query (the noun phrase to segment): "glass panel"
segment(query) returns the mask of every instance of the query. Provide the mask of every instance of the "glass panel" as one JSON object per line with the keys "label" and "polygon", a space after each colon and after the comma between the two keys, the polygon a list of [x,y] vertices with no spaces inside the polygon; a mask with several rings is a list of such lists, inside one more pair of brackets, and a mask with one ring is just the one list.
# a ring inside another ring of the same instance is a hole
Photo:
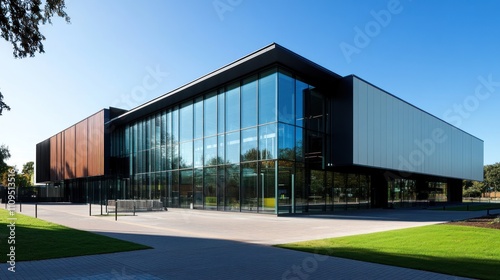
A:
{"label": "glass panel", "polygon": [[307,148],[305,152],[305,160],[309,163],[311,167],[318,168],[323,168],[323,142],[324,144],[323,138],[323,134],[318,132],[307,130]]}
{"label": "glass panel", "polygon": [[172,207],[180,207],[179,194],[179,171],[173,171],[169,174],[171,174],[172,196]]}
{"label": "glass panel", "polygon": [[291,205],[292,193],[291,194],[292,188],[292,178],[294,163],[289,161],[279,161],[278,164],[279,164],[278,189],[278,201],[279,205],[278,209],[278,213],[292,213]]}
{"label": "glass panel", "polygon": [[203,144],[203,139],[199,139],[194,141],[194,166],[197,167],[202,167],[204,162],[204,158],[203,151],[204,153]]}
{"label": "glass panel", "polygon": [[198,168],[194,170],[194,207],[197,208],[203,208],[203,169],[199,168]]}
{"label": "glass panel", "polygon": [[172,110],[172,169],[176,169],[179,168],[179,153],[178,149],[179,149],[178,145],[179,135],[179,118],[178,116],[179,112],[178,110],[174,110],[173,112]]}
{"label": "glass panel", "polygon": [[240,90],[239,83],[235,83],[228,86],[226,92],[226,131],[231,131],[240,129]]}
{"label": "glass panel", "polygon": [[259,158],[263,160],[268,159],[272,159],[276,158],[276,149],[277,141],[276,128],[276,124],[270,124],[272,125],[259,126]]}
{"label": "glass panel", "polygon": [[276,170],[276,161],[263,161],[259,163],[260,174],[259,179],[260,179],[261,201],[259,211],[264,212],[275,213],[276,200],[275,196],[276,182],[275,174]]}
{"label": "glass panel", "polygon": [[278,107],[279,121],[291,124],[295,124],[295,82],[290,73],[280,70],[278,77]]}
{"label": "glass panel", "polygon": [[180,168],[189,168],[193,166],[193,143],[194,142],[190,141],[189,142],[185,142],[181,144],[180,149]]}
{"label": "glass panel", "polygon": [[257,184],[258,176],[257,165],[256,161],[251,163],[245,163],[241,164],[242,168],[242,176],[241,197],[242,201],[241,210],[244,211],[257,211],[257,203],[258,199]]}
{"label": "glass panel", "polygon": [[276,69],[272,69],[261,74],[261,78],[259,80],[259,91],[258,95],[259,107],[259,124],[263,124],[276,121],[276,102],[277,96]]}
{"label": "glass panel", "polygon": [[217,112],[218,133],[223,133],[226,131],[225,128],[225,94],[223,90],[221,88],[220,92],[217,97],[218,101]]}
{"label": "glass panel", "polygon": [[217,187],[216,191],[217,193],[217,210],[222,211],[224,211],[225,199],[225,191],[226,193],[225,186],[225,168],[224,166],[221,166],[217,167],[217,177],[216,181]]}
{"label": "glass panel", "polygon": [[327,171],[326,173],[325,192],[327,208],[327,211],[332,211],[333,209],[333,179],[334,173],[331,171]]}
{"label": "glass panel", "polygon": [[241,88],[241,127],[244,128],[257,125],[257,76],[253,76],[253,77],[243,80],[243,84]]}
{"label": "glass panel", "polygon": [[217,159],[217,163],[220,164],[225,164],[225,135],[223,134],[219,135],[218,136],[218,146]]}
{"label": "glass panel", "polygon": [[257,131],[256,127],[251,129],[243,130],[241,132],[241,161],[251,161],[256,160],[258,159],[257,140]]}
{"label": "glass panel", "polygon": [[307,94],[308,88],[309,86],[305,83],[297,79],[296,80],[295,94],[296,100],[296,113],[295,111],[296,117],[296,125],[302,127],[304,124],[304,98]]}
{"label": "glass panel", "polygon": [[348,208],[359,208],[359,175],[357,174],[348,174],[346,194],[346,196]]}
{"label": "glass panel", "polygon": [[334,205],[335,211],[340,210],[346,209],[346,202],[347,204],[346,195],[346,174],[342,173],[335,172],[334,175]]}
{"label": "glass panel", "polygon": [[278,155],[279,159],[282,159],[294,161],[295,159],[295,127],[288,125],[279,123],[279,133],[278,131],[279,139],[279,146],[278,144],[279,151]]}
{"label": "glass panel", "polygon": [[307,108],[305,116],[309,116],[306,121],[306,127],[311,130],[323,132],[324,130],[324,111],[325,101],[323,97],[317,89],[313,88],[309,91]]}
{"label": "glass panel", "polygon": [[[225,173],[226,177],[225,184],[225,206],[224,210],[229,211],[240,211],[239,191],[240,187],[240,165],[230,165],[226,166]],[[220,176],[219,180],[224,177]]]}
{"label": "glass panel", "polygon": [[226,162],[230,164],[234,164],[239,163],[240,157],[240,135],[239,131],[235,132],[226,134]]}
{"label": "glass panel", "polygon": [[179,192],[180,200],[180,207],[183,208],[189,208],[191,203],[193,203],[193,170],[182,170],[184,171],[180,171],[180,194]]}
{"label": "glass panel", "polygon": [[325,211],[325,206],[324,185],[324,172],[320,170],[311,170],[310,181],[309,204],[309,211]]}
{"label": "glass panel", "polygon": [[203,136],[203,99],[202,97],[195,99],[194,108],[194,137],[195,139],[204,137]]}
{"label": "glass panel", "polygon": [[209,168],[205,168],[204,171],[204,187],[205,209],[209,209],[213,210],[217,209],[216,178],[216,169],[215,167],[211,167]]}
{"label": "glass panel", "polygon": [[217,137],[208,137],[210,138],[205,138],[204,159],[205,163],[203,163],[207,166],[213,165],[217,165]]}
{"label": "glass panel", "polygon": [[[359,190],[359,199],[360,207],[367,208],[371,207],[370,206],[370,181],[369,176],[365,175],[360,175]],[[406,185],[405,191],[409,191],[409,185]],[[409,182],[413,182],[415,181],[409,180],[406,181]],[[407,202],[410,202],[409,206],[412,206],[410,201]]]}
{"label": "glass panel", "polygon": [[193,106],[191,102],[182,105],[180,111],[180,142],[191,140],[193,139]]}
{"label": "glass panel", "polygon": [[295,139],[296,147],[296,161],[301,162],[305,161],[304,160],[304,156],[303,129],[299,127],[296,127],[296,135],[295,133],[296,141]]}
{"label": "glass panel", "polygon": [[204,125],[204,135],[207,136],[211,136],[216,134],[217,132],[217,96],[215,92],[208,94],[205,96],[204,105],[204,119],[203,117]]}

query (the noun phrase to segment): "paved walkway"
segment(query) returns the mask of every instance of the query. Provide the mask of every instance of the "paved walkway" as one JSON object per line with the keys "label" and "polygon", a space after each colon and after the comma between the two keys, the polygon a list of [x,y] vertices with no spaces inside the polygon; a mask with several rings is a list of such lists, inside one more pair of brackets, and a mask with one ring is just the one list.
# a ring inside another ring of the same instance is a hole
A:
{"label": "paved walkway", "polygon": [[[392,279],[459,279],[453,276],[325,256],[276,248],[268,245],[304,240],[342,236],[427,225],[477,216],[478,212],[433,211],[423,210],[362,210],[330,215],[283,217],[261,214],[217,212],[181,209],[170,209],[164,212],[141,212],[134,216],[118,216],[118,221],[114,221],[114,216],[104,217],[89,216],[89,205],[54,204],[50,205],[38,205],[38,217],[56,223],[150,246],[154,249],[129,252],[16,263],[16,273],[8,272],[6,264],[0,264],[0,279]],[[23,205],[22,214],[34,216],[34,205]],[[100,214],[100,206],[92,205],[92,214]]]}

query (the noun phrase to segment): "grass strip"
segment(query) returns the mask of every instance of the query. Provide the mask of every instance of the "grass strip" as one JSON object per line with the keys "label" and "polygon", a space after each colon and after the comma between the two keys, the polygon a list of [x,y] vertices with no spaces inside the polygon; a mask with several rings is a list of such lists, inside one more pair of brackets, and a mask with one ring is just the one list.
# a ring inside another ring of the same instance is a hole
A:
{"label": "grass strip", "polygon": [[10,234],[10,230],[6,225],[10,223],[9,216],[9,211],[0,208],[0,253],[0,262],[7,262],[7,254],[10,250],[10,246],[15,246],[15,251],[16,261],[26,261],[69,257],[120,252],[147,249],[151,249],[151,247],[88,232],[74,229],[17,213],[15,215],[15,244],[8,244],[8,238]]}
{"label": "grass strip", "polygon": [[500,231],[495,229],[450,225],[443,224],[361,235],[276,245],[278,247],[350,259],[429,271],[458,276],[480,279],[498,279],[500,268]]}

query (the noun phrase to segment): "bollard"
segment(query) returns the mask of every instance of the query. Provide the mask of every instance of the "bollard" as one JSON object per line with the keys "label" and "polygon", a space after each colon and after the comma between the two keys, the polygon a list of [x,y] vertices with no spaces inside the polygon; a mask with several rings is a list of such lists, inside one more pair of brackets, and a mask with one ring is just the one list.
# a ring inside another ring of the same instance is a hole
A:
{"label": "bollard", "polygon": [[35,203],[35,218],[37,218],[37,203]]}
{"label": "bollard", "polygon": [[134,204],[133,209],[133,216],[135,216],[136,207]]}
{"label": "bollard", "polygon": [[91,203],[89,203],[89,216],[93,216],[91,214]]}
{"label": "bollard", "polygon": [[21,199],[19,199],[20,211],[21,213],[22,211],[22,203]]}
{"label": "bollard", "polygon": [[117,211],[118,205],[117,200],[115,200],[115,221],[117,221]]}

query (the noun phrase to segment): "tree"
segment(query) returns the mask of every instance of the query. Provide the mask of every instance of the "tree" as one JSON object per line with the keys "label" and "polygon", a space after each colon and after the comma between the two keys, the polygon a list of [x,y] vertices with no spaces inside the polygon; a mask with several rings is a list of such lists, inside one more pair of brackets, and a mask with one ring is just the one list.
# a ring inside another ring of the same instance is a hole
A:
{"label": "tree", "polygon": [[0,117],[2,114],[2,112],[5,108],[5,110],[10,111],[10,107],[5,103],[3,101],[3,95],[0,91]]}
{"label": "tree", "polygon": [[8,147],[2,144],[0,147],[0,175],[1,175],[9,169],[9,167],[5,162],[5,160],[9,159],[11,155],[10,154]]}
{"label": "tree", "polygon": [[23,175],[26,179],[29,185],[32,185],[32,180],[34,173],[34,162],[32,161],[30,161],[23,165],[22,173]]}
{"label": "tree", "polygon": [[56,15],[62,18],[69,23],[71,19],[64,10],[66,8],[65,4],[65,0],[46,0],[45,6],[42,8],[42,0],[0,0],[0,36],[12,44],[14,50],[13,54],[15,58],[34,57],[36,52],[44,53],[43,41],[47,38],[40,32],[39,27],[47,23],[52,24],[51,18]]}
{"label": "tree", "polygon": [[486,165],[484,168],[484,183],[487,187],[489,192],[500,190],[500,163],[494,163],[496,164]]}
{"label": "tree", "polygon": [[[39,27],[47,23],[52,24],[51,18],[56,15],[62,18],[68,23],[70,23],[70,18],[64,10],[66,8],[65,4],[65,0],[47,0],[42,8],[42,0],[0,0],[0,36],[12,44],[14,58],[34,57],[36,53],[44,53],[43,41],[47,38],[40,32]],[[3,96],[0,92],[0,116],[3,109],[10,110],[10,107],[2,101]]]}

